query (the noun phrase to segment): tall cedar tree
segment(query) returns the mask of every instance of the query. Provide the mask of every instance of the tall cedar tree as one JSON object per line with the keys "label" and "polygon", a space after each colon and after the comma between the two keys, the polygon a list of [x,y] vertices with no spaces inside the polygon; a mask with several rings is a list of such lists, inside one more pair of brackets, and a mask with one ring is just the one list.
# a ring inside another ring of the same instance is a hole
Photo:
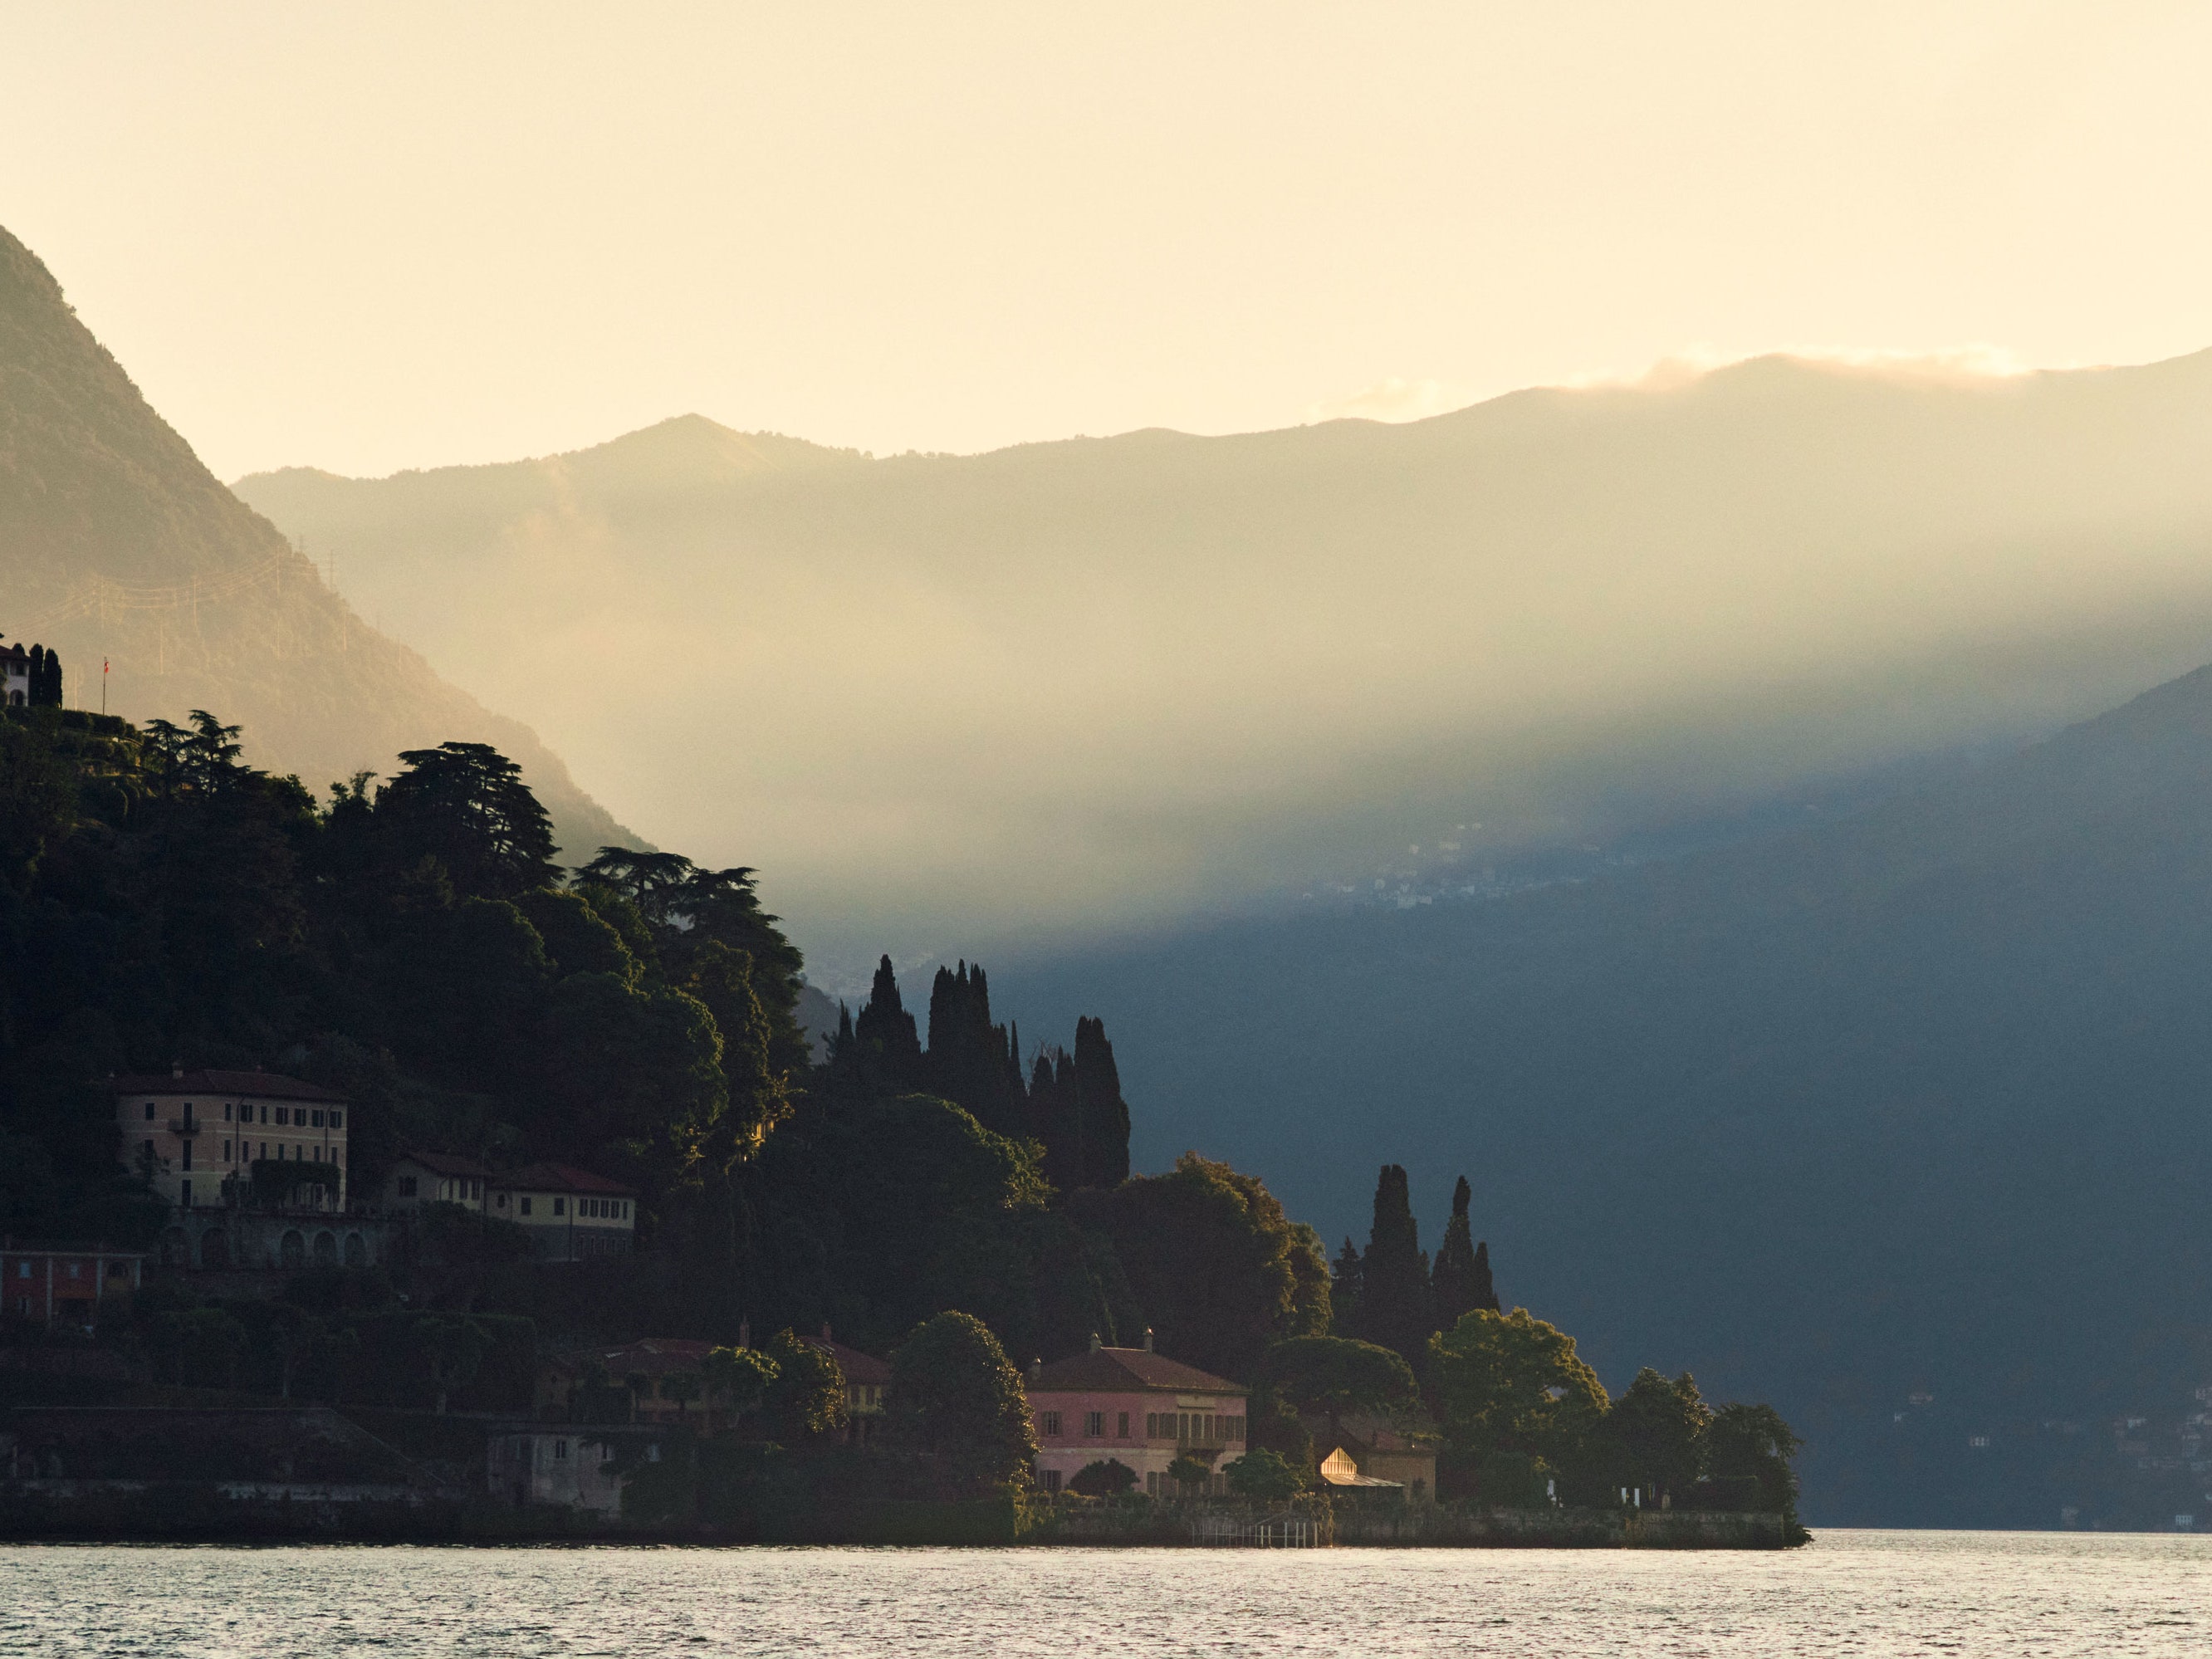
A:
{"label": "tall cedar tree", "polygon": [[1410,1207],[1407,1174],[1402,1166],[1389,1164],[1382,1167],[1376,1192],[1370,1243],[1362,1261],[1362,1287],[1357,1334],[1362,1339],[1396,1351],[1419,1370],[1425,1363],[1428,1338],[1437,1329],[1427,1258],[1419,1247],[1417,1225]]}
{"label": "tall cedar tree", "polygon": [[1433,1291],[1437,1328],[1450,1329],[1463,1314],[1479,1308],[1498,1312],[1498,1306],[1489,1274],[1486,1242],[1479,1256],[1472,1239],[1469,1216],[1472,1188],[1463,1176],[1455,1188],[1451,1218],[1436,1257],[1433,1272]]}
{"label": "tall cedar tree", "polygon": [[378,790],[374,817],[392,867],[404,870],[428,855],[440,860],[458,896],[510,899],[532,889],[556,884],[561,878],[549,816],[520,777],[520,767],[487,744],[449,741],[434,749],[403,751],[399,757],[409,768]]}

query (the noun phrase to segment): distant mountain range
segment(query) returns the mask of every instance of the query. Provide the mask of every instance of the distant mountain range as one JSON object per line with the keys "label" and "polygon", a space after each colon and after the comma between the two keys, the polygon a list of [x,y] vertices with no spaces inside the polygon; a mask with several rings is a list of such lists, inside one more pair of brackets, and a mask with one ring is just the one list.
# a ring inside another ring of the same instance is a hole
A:
{"label": "distant mountain range", "polygon": [[276,530],[211,476],[73,313],[54,278],[21,242],[0,230],[0,629],[12,640],[58,649],[72,705],[100,708],[102,658],[113,663],[107,690],[111,713],[182,721],[196,706],[244,726],[248,759],[266,769],[298,774],[315,793],[360,769],[389,775],[399,750],[456,738],[491,742],[516,759],[552,815],[566,856],[580,863],[604,843],[637,844],[525,725],[494,714],[441,677],[415,652],[366,624]]}
{"label": "distant mountain range", "polygon": [[954,955],[1162,925],[1277,896],[1453,872],[1737,810],[1779,792],[1970,744],[2014,746],[2183,672],[2212,649],[2212,355],[2138,368],[1984,379],[1765,358],[1677,383],[1521,393],[1409,426],[1348,422],[1221,439],[1150,431],[963,456],[866,457],[684,417],[576,454],[362,481],[296,470],[242,479],[238,492],[336,570],[339,587],[477,696],[530,718],[655,839],[708,860],[757,864],[814,954],[862,977],[876,951]]}
{"label": "distant mountain range", "polygon": [[1504,1294],[1571,1329],[1615,1389],[1642,1363],[1693,1370],[1711,1393],[1771,1398],[1809,1435],[1808,1514],[1830,1523],[2055,1526],[2064,1506],[2130,1526],[2202,1509],[2204,1464],[2115,1455],[2113,1424],[2142,1416],[2171,1449],[2212,1371],[2212,669],[2200,670],[2031,748],[1812,829],[1514,896],[1228,925],[1127,948],[994,967],[994,988],[1026,1030],[1095,1011],[1115,1032],[1144,1168],[1192,1146],[1262,1172],[1294,1213],[1365,1239],[1364,1191],[1380,1162],[1406,1164],[1432,1246],[1454,1176],[1468,1173]]}

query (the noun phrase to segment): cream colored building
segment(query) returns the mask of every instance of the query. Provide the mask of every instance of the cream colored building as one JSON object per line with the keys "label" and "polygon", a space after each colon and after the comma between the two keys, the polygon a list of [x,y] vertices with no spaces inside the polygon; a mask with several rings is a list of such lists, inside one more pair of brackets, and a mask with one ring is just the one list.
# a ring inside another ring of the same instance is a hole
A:
{"label": "cream colored building", "polygon": [[385,1178],[380,1191],[380,1204],[388,1211],[415,1209],[429,1203],[450,1203],[478,1213],[486,1210],[488,1187],[498,1179],[490,1170],[469,1159],[443,1153],[410,1151],[401,1155]]}
{"label": "cream colored building", "polygon": [[179,1209],[216,1207],[225,1202],[225,1182],[234,1182],[233,1191],[253,1185],[255,1165],[264,1165],[263,1191],[283,1185],[284,1163],[325,1167],[283,1190],[289,1206],[343,1212],[348,1194],[348,1103],[343,1097],[310,1083],[261,1071],[185,1070],[176,1066],[168,1074],[110,1077],[125,1165],[148,1176],[157,1194]]}
{"label": "cream colored building", "polygon": [[632,1248],[635,1222],[635,1189],[574,1166],[544,1162],[493,1179],[485,1188],[484,1209],[489,1215],[517,1223],[527,1231],[535,1255],[543,1261],[574,1261],[628,1254]]}

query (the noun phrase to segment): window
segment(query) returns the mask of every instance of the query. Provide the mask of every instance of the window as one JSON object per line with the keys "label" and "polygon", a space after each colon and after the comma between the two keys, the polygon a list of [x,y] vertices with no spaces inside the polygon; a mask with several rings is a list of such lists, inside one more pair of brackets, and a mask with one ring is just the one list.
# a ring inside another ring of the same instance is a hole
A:
{"label": "window", "polygon": [[149,1101],[145,1103],[143,1109],[143,1116],[146,1121],[153,1121],[155,1116],[155,1106],[153,1102]]}
{"label": "window", "polygon": [[312,1127],[319,1127],[323,1126],[324,1115],[320,1110],[316,1110],[312,1113]]}
{"label": "window", "polygon": [[397,1185],[398,1196],[404,1198],[415,1198],[417,1194],[417,1178],[411,1176],[403,1176],[398,1177]]}
{"label": "window", "polygon": [[1046,1436],[1057,1437],[1060,1435],[1061,1414],[1054,1410],[1042,1413],[1042,1432]]}
{"label": "window", "polygon": [[1045,1490],[1049,1493],[1058,1493],[1061,1488],[1061,1474],[1060,1471],[1048,1468],[1041,1472]]}
{"label": "window", "polygon": [[28,1279],[32,1277],[33,1271],[31,1263],[27,1261],[22,1261],[18,1263],[18,1277],[21,1279]]}
{"label": "window", "polygon": [[232,1121],[233,1112],[233,1107],[231,1103],[226,1103],[223,1107],[223,1121],[228,1122]]}
{"label": "window", "polygon": [[233,1162],[233,1144],[227,1140],[223,1144],[223,1158],[226,1162]]}
{"label": "window", "polygon": [[508,1200],[508,1194],[503,1191],[495,1194],[495,1206],[501,1208],[507,1207]]}
{"label": "window", "polygon": [[1085,1414],[1083,1434],[1087,1437],[1096,1438],[1103,1437],[1103,1413],[1100,1412],[1091,1412]]}
{"label": "window", "polygon": [[80,1272],[79,1264],[72,1263],[68,1266],[67,1275],[71,1279],[80,1278]]}
{"label": "window", "polygon": [[259,1143],[259,1157],[264,1160],[269,1157],[269,1143],[264,1141]]}
{"label": "window", "polygon": [[189,1171],[192,1167],[192,1142],[189,1138],[181,1141],[180,1168],[184,1170]]}
{"label": "window", "polygon": [[[269,1121],[269,1108],[264,1104],[260,1109],[259,1121],[265,1126]],[[278,1121],[282,1121],[281,1115]]]}
{"label": "window", "polygon": [[532,1201],[531,1197],[527,1195],[520,1197],[519,1202],[520,1212],[523,1215],[530,1215],[532,1212]]}
{"label": "window", "polygon": [[186,1209],[191,1208],[193,1205],[191,1181],[186,1180],[180,1182],[180,1206]]}
{"label": "window", "polygon": [[568,1442],[564,1439],[555,1441],[554,1449],[554,1455],[556,1461],[566,1459],[568,1455]]}
{"label": "window", "polygon": [[343,1115],[342,1111],[333,1110],[329,1115],[329,1124],[334,1129],[343,1129]]}
{"label": "window", "polygon": [[565,1198],[557,1196],[553,1199],[553,1206],[552,1213],[556,1216],[562,1216],[565,1212]]}
{"label": "window", "polygon": [[1121,1439],[1128,1439],[1130,1433],[1130,1414],[1125,1412],[1118,1414],[1117,1423],[1116,1437]]}
{"label": "window", "polygon": [[289,1117],[289,1109],[281,1106],[276,1109],[275,1116],[276,1123],[281,1127],[288,1125]]}

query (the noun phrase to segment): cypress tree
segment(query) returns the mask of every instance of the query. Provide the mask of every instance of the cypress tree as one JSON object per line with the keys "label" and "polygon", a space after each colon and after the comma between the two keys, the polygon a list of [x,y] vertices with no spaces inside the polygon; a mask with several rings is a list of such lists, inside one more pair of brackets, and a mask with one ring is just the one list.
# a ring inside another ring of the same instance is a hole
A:
{"label": "cypress tree", "polygon": [[1478,1243],[1474,1257],[1474,1283],[1475,1296],[1474,1307],[1494,1312],[1501,1311],[1500,1302],[1495,1291],[1488,1255],[1486,1241]]}
{"label": "cypress tree", "polygon": [[981,964],[969,965],[963,960],[957,971],[939,967],[933,982],[929,1012],[929,1043],[926,1060],[927,1086],[967,1109],[988,1128],[1008,1136],[1025,1133],[1027,1113],[1008,1031],[991,1022],[988,977]]}
{"label": "cypress tree", "polygon": [[62,667],[58,651],[48,650],[46,661],[46,706],[56,708],[63,707],[64,699],[64,686]]}
{"label": "cypress tree", "polygon": [[870,997],[855,1022],[854,1032],[864,1069],[880,1085],[903,1092],[921,1086],[922,1069],[921,1049],[915,1019],[905,1009],[890,957],[884,955],[874,976]]}
{"label": "cypress tree", "polygon": [[45,706],[46,685],[46,653],[42,645],[33,643],[28,653],[26,694],[27,705],[33,708]]}
{"label": "cypress tree", "polygon": [[1363,1271],[1362,1257],[1348,1235],[1334,1266],[1331,1290],[1332,1328],[1340,1334],[1349,1333],[1358,1328]]}
{"label": "cypress tree", "polygon": [[1129,1111],[1121,1094],[1117,1066],[1101,1018],[1079,1018],[1073,1060],[1079,1097],[1078,1113],[1080,1138],[1080,1185],[1109,1189],[1119,1186],[1128,1176]]}
{"label": "cypress tree", "polygon": [[1437,1328],[1428,1260],[1418,1244],[1418,1226],[1411,1211],[1407,1176],[1402,1165],[1383,1165],[1378,1177],[1370,1244],[1363,1257],[1361,1298],[1357,1334],[1363,1339],[1395,1350],[1419,1371],[1425,1364],[1427,1339]]}
{"label": "cypress tree", "polygon": [[1472,1237],[1469,1214],[1471,1188],[1463,1176],[1455,1188],[1451,1217],[1436,1258],[1432,1276],[1437,1319],[1440,1329],[1451,1329],[1463,1314],[1486,1305],[1495,1311],[1495,1296],[1486,1296],[1486,1284],[1479,1287],[1477,1258]]}

